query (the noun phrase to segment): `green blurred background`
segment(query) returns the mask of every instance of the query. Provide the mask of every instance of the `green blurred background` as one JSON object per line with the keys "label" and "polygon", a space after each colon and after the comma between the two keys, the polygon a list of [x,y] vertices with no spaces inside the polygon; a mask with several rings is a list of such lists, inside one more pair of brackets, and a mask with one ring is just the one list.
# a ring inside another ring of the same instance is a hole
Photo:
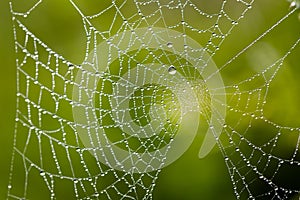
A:
{"label": "green blurred background", "polygon": [[0,153],[1,161],[0,169],[1,173],[0,177],[0,199],[6,199],[7,190],[8,176],[10,163],[12,152],[13,144],[14,122],[15,113],[16,73],[15,61],[14,46],[11,15],[9,11],[9,7],[8,0],[4,0],[0,2],[0,22],[1,26],[0,31],[0,49],[1,69],[0,77],[1,97],[0,110],[1,116],[0,125],[1,129],[0,134],[0,143],[1,149]]}
{"label": "green blurred background", "polygon": [[[200,135],[189,150],[177,161],[161,172],[154,194],[154,199],[199,199],[198,197],[205,199],[234,199],[232,187],[224,160],[217,148],[207,157],[203,159],[198,158],[199,143]],[[5,199],[7,190],[8,179],[13,143],[16,91],[16,70],[12,23],[8,0],[0,0],[0,48],[1,72],[0,85],[1,89],[0,108],[0,150],[1,156],[0,175],[0,199]],[[38,13],[33,13],[37,19],[36,23],[27,24],[29,28],[43,41],[50,46],[57,52],[77,64],[82,63],[85,39],[79,15],[74,10],[68,1],[53,0],[45,2],[43,16]],[[249,78],[251,74],[260,70],[272,63],[283,55],[300,35],[300,22],[296,12],[269,34],[264,39],[241,56],[222,72],[225,85],[230,85]],[[257,0],[249,11],[221,46],[220,51],[213,57],[218,67],[223,64],[285,15],[289,10],[289,4],[284,0]],[[299,57],[300,53],[299,48],[294,50],[278,74],[278,78],[274,79],[269,95],[270,100],[265,110],[265,117],[285,126],[299,127],[300,123],[299,111],[300,107],[300,72]],[[33,1],[20,1],[15,1],[16,9],[25,10]],[[256,131],[258,135],[264,133],[267,128],[263,123]],[[202,1],[204,5],[215,2]],[[287,138],[286,143],[288,149],[290,144]],[[292,149],[296,146],[291,141]],[[106,4],[110,1],[101,1]],[[37,191],[37,196],[42,195]],[[88,4],[82,5],[88,8]],[[290,140],[295,141],[294,136]]]}

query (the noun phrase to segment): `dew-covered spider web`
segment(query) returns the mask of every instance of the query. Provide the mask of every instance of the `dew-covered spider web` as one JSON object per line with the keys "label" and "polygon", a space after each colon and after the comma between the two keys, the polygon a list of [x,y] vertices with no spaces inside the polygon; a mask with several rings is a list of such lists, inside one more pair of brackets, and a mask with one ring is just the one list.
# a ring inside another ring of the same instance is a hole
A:
{"label": "dew-covered spider web", "polygon": [[[258,8],[255,0],[173,0],[155,0],[95,1],[73,0],[57,2],[57,8],[62,4],[68,4],[77,16],[84,32],[84,57],[80,63],[68,58],[42,37],[38,31],[31,28],[30,19],[44,15],[49,0],[27,1],[28,8],[18,2],[10,3],[14,29],[17,73],[17,105],[14,144],[7,199],[152,199],[154,190],[161,190],[156,185],[161,171],[178,159],[185,153],[198,135],[202,135],[202,141],[198,154],[199,159],[203,159],[217,146],[228,169],[229,175],[225,177],[231,180],[234,195],[238,199],[288,199],[298,194],[300,189],[300,156],[299,152],[300,134],[299,126],[287,122],[298,120],[286,119],[284,111],[279,121],[270,119],[271,108],[285,106],[274,103],[274,90],[279,97],[287,95],[297,99],[295,93],[288,93],[278,87],[277,77],[299,51],[300,36],[286,33],[288,38],[275,35],[281,25],[296,18],[299,1],[288,2],[283,0],[280,16],[269,16],[277,19],[240,49],[231,49],[225,42],[242,43],[244,36],[230,39],[236,29],[245,25],[248,14]],[[284,48],[277,52],[267,43],[274,34],[278,41],[287,39]],[[244,64],[250,60],[252,68]],[[267,61],[263,59],[261,55],[267,56]],[[201,186],[194,186],[201,191]]]}

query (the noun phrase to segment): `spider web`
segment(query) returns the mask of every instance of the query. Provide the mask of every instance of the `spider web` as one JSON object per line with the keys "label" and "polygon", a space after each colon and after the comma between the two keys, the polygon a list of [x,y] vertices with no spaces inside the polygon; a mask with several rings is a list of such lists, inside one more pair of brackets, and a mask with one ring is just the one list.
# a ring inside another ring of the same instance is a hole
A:
{"label": "spider web", "polygon": [[[198,124],[204,124],[208,129],[198,156],[205,157],[216,143],[225,160],[237,199],[287,199],[300,192],[296,177],[285,178],[287,172],[299,173],[299,128],[282,125],[268,119],[265,114],[265,108],[269,102],[268,95],[271,84],[289,56],[297,49],[300,38],[295,40],[279,58],[254,73],[250,73],[245,79],[224,85],[221,73],[250,48],[256,44],[295,12],[297,8],[293,9],[237,54],[218,67],[214,64],[213,59],[222,48],[223,43],[252,8],[254,0],[224,0],[206,4],[200,1],[187,0],[183,1],[166,1],[156,0],[146,1],[130,0],[118,2],[114,1],[101,5],[97,11],[92,14],[85,10],[83,1],[69,1],[81,17],[86,39],[85,59],[81,64],[76,64],[57,53],[33,33],[25,24],[26,19],[46,1],[41,0],[36,2],[25,12],[16,12],[11,4],[14,27],[17,73],[17,109],[14,145],[7,199],[38,199],[37,190],[42,192],[43,198],[58,199],[152,199],[156,182],[163,167],[167,166],[181,156],[189,146],[197,133]],[[290,137],[289,153],[282,151],[287,141],[286,137]],[[264,130],[258,130],[263,123]]]}

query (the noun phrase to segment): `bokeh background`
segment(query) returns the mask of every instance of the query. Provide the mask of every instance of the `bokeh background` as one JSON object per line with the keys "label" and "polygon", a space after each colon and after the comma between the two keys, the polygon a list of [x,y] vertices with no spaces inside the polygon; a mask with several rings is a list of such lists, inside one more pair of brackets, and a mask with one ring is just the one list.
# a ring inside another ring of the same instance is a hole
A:
{"label": "bokeh background", "polygon": [[1,83],[0,85],[1,89],[1,99],[0,108],[1,118],[0,123],[1,129],[0,133],[1,159],[0,172],[1,170],[0,181],[0,199],[6,199],[7,190],[8,176],[11,157],[12,153],[13,143],[14,123],[15,111],[15,106],[16,78],[16,69],[14,59],[15,57],[14,52],[14,48],[12,26],[11,16],[9,10],[9,5],[7,0],[5,0],[0,2],[0,22],[1,26],[0,31],[0,58],[2,62],[1,65],[0,79]]}
{"label": "bokeh background", "polygon": [[[181,158],[170,166],[162,170],[154,194],[154,199],[200,199],[234,199],[232,186],[224,160],[217,148],[207,157],[203,159],[198,158],[199,143],[196,138],[195,142]],[[1,90],[0,95],[0,156],[1,160],[0,171],[0,199],[6,198],[9,171],[13,146],[14,125],[16,92],[16,70],[12,23],[8,0],[1,0],[0,5],[0,58],[1,62],[0,83]],[[85,46],[83,45],[85,41],[80,17],[66,0],[45,1],[43,14],[37,12],[35,22],[27,25],[43,41],[64,57],[78,64],[82,63],[83,55],[77,52],[84,52]],[[222,74],[225,85],[230,85],[240,80],[244,80],[250,77],[250,72],[259,71],[285,54],[294,41],[300,37],[300,23],[297,10],[296,12],[258,43],[253,46],[225,69]],[[289,3],[284,0],[256,0],[251,9],[227,38],[220,48],[219,52],[214,56],[214,60],[218,67],[222,65],[289,12]],[[287,59],[284,65],[272,83],[268,98],[270,99],[265,113],[267,117],[283,126],[300,127],[300,119],[299,115],[300,107],[300,66],[299,62],[300,48],[297,48]],[[13,1],[17,9],[26,10],[32,1]],[[262,123],[254,133],[260,135],[264,133],[267,127]],[[291,143],[294,148],[295,137],[286,140],[287,150]],[[214,1],[204,1],[202,5],[214,4]],[[292,176],[294,172],[286,172],[287,177]],[[43,196],[38,190],[36,196]],[[292,182],[296,184],[298,175]],[[110,3],[104,0],[103,3]],[[239,9],[232,6],[232,9]],[[282,151],[286,151],[283,146]]]}

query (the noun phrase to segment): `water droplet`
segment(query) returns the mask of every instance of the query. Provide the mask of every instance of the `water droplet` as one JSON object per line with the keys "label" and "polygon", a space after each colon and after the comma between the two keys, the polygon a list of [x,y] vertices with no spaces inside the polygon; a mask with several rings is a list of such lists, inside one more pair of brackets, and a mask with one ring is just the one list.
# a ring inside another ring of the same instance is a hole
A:
{"label": "water droplet", "polygon": [[259,176],[260,179],[264,179],[264,176],[262,175]]}
{"label": "water droplet", "polygon": [[45,176],[45,172],[44,171],[40,171],[40,175],[43,176]]}
{"label": "water droplet", "polygon": [[168,73],[172,75],[176,74],[177,71],[175,67],[174,66],[170,66],[168,69]]}
{"label": "water droplet", "polygon": [[168,48],[172,48],[173,47],[173,43],[169,42],[168,41],[167,46]]}
{"label": "water droplet", "polygon": [[294,1],[292,1],[290,5],[290,8],[292,8],[296,7],[296,2]]}
{"label": "water droplet", "polygon": [[11,189],[12,187],[12,185],[8,185],[8,189]]}

